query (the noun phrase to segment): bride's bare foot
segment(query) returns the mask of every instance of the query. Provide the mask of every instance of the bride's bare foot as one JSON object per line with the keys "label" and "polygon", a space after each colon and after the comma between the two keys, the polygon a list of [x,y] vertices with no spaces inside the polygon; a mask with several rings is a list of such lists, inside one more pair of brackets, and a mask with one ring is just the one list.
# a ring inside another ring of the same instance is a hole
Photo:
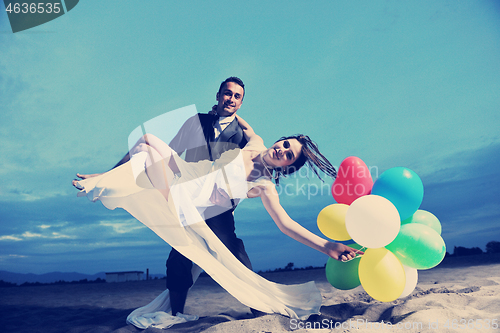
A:
{"label": "bride's bare foot", "polygon": [[82,190],[82,188],[78,183],[78,179],[77,181],[76,179],[72,181],[72,185],[79,190]]}
{"label": "bride's bare foot", "polygon": [[75,179],[72,181],[72,185],[76,188],[80,190],[84,189],[78,183],[79,180],[83,180],[95,177],[101,175],[102,175],[102,173],[90,174],[81,174],[77,173],[76,176],[80,179]]}
{"label": "bride's bare foot", "polygon": [[102,175],[102,173],[90,174],[81,174],[77,173],[76,176],[82,180],[86,179],[91,178]]}

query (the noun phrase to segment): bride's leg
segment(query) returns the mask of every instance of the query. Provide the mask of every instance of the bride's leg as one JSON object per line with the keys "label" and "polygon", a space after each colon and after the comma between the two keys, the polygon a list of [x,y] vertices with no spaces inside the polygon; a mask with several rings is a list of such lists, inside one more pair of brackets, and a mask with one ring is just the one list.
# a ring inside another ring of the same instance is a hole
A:
{"label": "bride's leg", "polygon": [[[152,184],[165,198],[168,202],[168,198],[170,190],[170,185],[174,177],[174,172],[169,165],[169,161],[172,160],[171,155],[164,158],[156,149],[149,145],[144,143],[138,145],[136,150],[142,151],[146,151],[148,154],[146,161],[146,173]],[[175,169],[177,166],[174,161]]]}
{"label": "bride's leg", "polygon": [[139,151],[143,151],[143,148],[140,148],[141,145],[145,144],[155,149],[157,153],[159,153],[162,159],[166,160],[170,167],[174,173],[178,173],[179,171],[174,159],[171,158],[173,151],[166,143],[157,137],[152,134],[144,134],[130,150],[130,154],[133,155]]}
{"label": "bride's leg", "polygon": [[[148,156],[148,163],[150,170],[146,166],[146,171],[153,185],[159,190],[165,192],[164,196],[168,199],[168,178],[171,182],[173,178],[173,174],[178,173],[179,170],[175,161],[171,156],[173,151],[167,144],[157,137],[151,134],[146,134],[141,137],[129,151],[112,169],[113,169],[129,161],[131,156],[139,152],[144,151],[151,152]],[[101,175],[104,173],[88,174],[81,174],[77,173],[76,176],[81,180],[83,180]],[[78,180],[76,179],[72,181],[72,185],[78,188],[77,184]],[[160,165],[165,165],[165,171],[160,170]],[[163,161],[155,165],[157,161]],[[165,180],[167,180],[167,185],[165,185]]]}
{"label": "bride's leg", "polygon": [[[90,178],[91,178],[102,175],[104,173],[87,174],[83,174],[77,173],[76,175],[79,180],[76,179],[72,181],[73,186],[77,187],[76,186],[76,182],[77,182],[80,180],[84,180]],[[114,169],[130,160],[130,154],[128,151],[127,154],[114,166],[110,170]]]}
{"label": "bride's leg", "polygon": [[[90,178],[91,178],[102,175],[104,173],[87,174],[83,174],[77,173],[76,175],[79,180],[84,180]],[[114,169],[119,166],[129,161],[130,159],[130,152],[127,152],[123,158],[114,166],[110,170]],[[141,137],[131,150],[136,149],[138,145],[145,142],[143,137]],[[76,186],[77,179],[76,179],[72,181],[73,186],[77,187]]]}
{"label": "bride's leg", "polygon": [[[145,142],[144,136],[143,135],[136,143],[124,156],[117,164],[113,166],[110,170],[114,169],[130,160],[130,156],[133,155],[132,151],[138,152],[141,150],[137,150],[138,145]],[[77,173],[76,176],[80,179],[82,180],[98,176],[103,174],[104,173],[88,174],[81,174]],[[78,180],[74,180],[73,183],[76,181]]]}
{"label": "bride's leg", "polygon": [[80,174],[78,173],[75,175],[79,178],[83,180],[86,179],[95,177],[103,174],[103,173],[87,174]]}

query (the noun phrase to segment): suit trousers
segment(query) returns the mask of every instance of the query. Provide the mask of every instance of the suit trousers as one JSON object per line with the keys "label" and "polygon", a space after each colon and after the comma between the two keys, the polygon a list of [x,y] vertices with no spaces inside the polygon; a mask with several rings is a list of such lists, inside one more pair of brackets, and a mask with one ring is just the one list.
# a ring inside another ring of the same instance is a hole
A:
{"label": "suit trousers", "polygon": [[[249,258],[247,254],[242,240],[238,238],[235,233],[235,226],[233,210],[230,210],[206,220],[206,224],[238,260],[251,270],[253,269]],[[193,284],[191,272],[192,266],[192,262],[173,248],[172,249],[166,263],[167,271],[167,289],[175,291],[187,291]]]}

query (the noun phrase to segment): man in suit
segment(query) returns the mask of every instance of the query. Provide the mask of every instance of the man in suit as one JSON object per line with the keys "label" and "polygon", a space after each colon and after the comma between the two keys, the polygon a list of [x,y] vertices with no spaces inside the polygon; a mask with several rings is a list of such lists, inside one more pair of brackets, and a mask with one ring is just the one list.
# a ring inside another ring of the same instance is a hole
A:
{"label": "man in suit", "polygon": [[[193,116],[186,121],[169,145],[179,156],[185,153],[184,159],[188,162],[195,162],[203,160],[216,160],[226,151],[236,148],[243,148],[247,143],[235,117],[236,113],[241,106],[244,96],[244,84],[238,77],[230,77],[222,82],[216,95],[217,104],[214,108],[217,114],[198,114]],[[210,228],[234,255],[239,260],[248,268],[253,269],[241,239],[236,237],[233,213],[235,206],[231,200],[232,208],[218,206],[208,207],[203,214],[208,217],[206,223]],[[172,310],[172,315],[183,312],[188,290],[192,286],[193,282],[191,271],[193,263],[173,248],[166,263],[167,269],[167,286],[169,290]],[[229,200],[227,194],[217,188],[214,192],[216,202],[224,203]],[[130,160],[130,153],[127,153],[113,168],[118,166]],[[83,175],[77,174],[78,178],[85,179],[96,175]]]}
{"label": "man in suit", "polygon": [[[211,114],[198,114],[187,120],[169,145],[179,156],[185,151],[185,161],[190,162],[196,162],[202,160],[216,160],[225,151],[239,147],[243,148],[246,143],[243,133],[236,120],[235,115],[242,104],[244,96],[244,84],[239,78],[231,77],[222,82],[216,96],[217,103],[215,116]],[[192,262],[173,248],[166,263],[167,269],[167,286],[169,290],[172,310],[172,315],[183,313],[188,291],[193,284],[191,272]],[[236,236],[233,212],[235,207],[233,202],[233,208],[221,210],[217,206],[206,209],[219,210],[212,213],[207,211],[205,216],[214,216],[207,219],[206,223],[214,233],[238,259],[248,268],[253,269],[241,239]],[[192,147],[190,143],[194,131],[200,130],[200,124],[207,145]],[[217,192],[217,195],[224,196],[223,192]]]}

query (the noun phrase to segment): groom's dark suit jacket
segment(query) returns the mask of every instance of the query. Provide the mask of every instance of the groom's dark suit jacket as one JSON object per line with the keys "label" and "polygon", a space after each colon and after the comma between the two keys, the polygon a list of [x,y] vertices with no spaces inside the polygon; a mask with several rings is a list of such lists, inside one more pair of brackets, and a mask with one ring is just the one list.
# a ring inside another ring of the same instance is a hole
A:
{"label": "groom's dark suit jacket", "polygon": [[[180,155],[185,152],[184,160],[188,162],[197,162],[201,160],[216,160],[226,151],[237,148],[243,148],[247,142],[239,125],[236,119],[227,126],[222,132],[216,140],[214,137],[214,123],[216,119],[214,116],[206,114],[199,114],[188,119],[181,128],[178,133],[170,143],[170,147]],[[233,210],[235,209],[230,209],[205,221],[210,228],[234,255],[248,268],[252,269],[250,261],[246,252],[242,240],[236,237]],[[191,275],[192,263],[173,248],[167,261],[167,288],[171,290],[185,290],[190,288],[193,283]],[[212,209],[218,209],[216,206]]]}
{"label": "groom's dark suit jacket", "polygon": [[186,154],[184,159],[188,162],[197,162],[201,160],[216,160],[224,152],[236,148],[243,148],[247,142],[244,137],[242,129],[240,128],[236,119],[227,126],[217,139],[214,138],[214,123],[216,119],[214,116],[206,114],[199,114],[188,119],[181,128],[178,133],[170,143],[170,147],[180,155],[184,151]]}

